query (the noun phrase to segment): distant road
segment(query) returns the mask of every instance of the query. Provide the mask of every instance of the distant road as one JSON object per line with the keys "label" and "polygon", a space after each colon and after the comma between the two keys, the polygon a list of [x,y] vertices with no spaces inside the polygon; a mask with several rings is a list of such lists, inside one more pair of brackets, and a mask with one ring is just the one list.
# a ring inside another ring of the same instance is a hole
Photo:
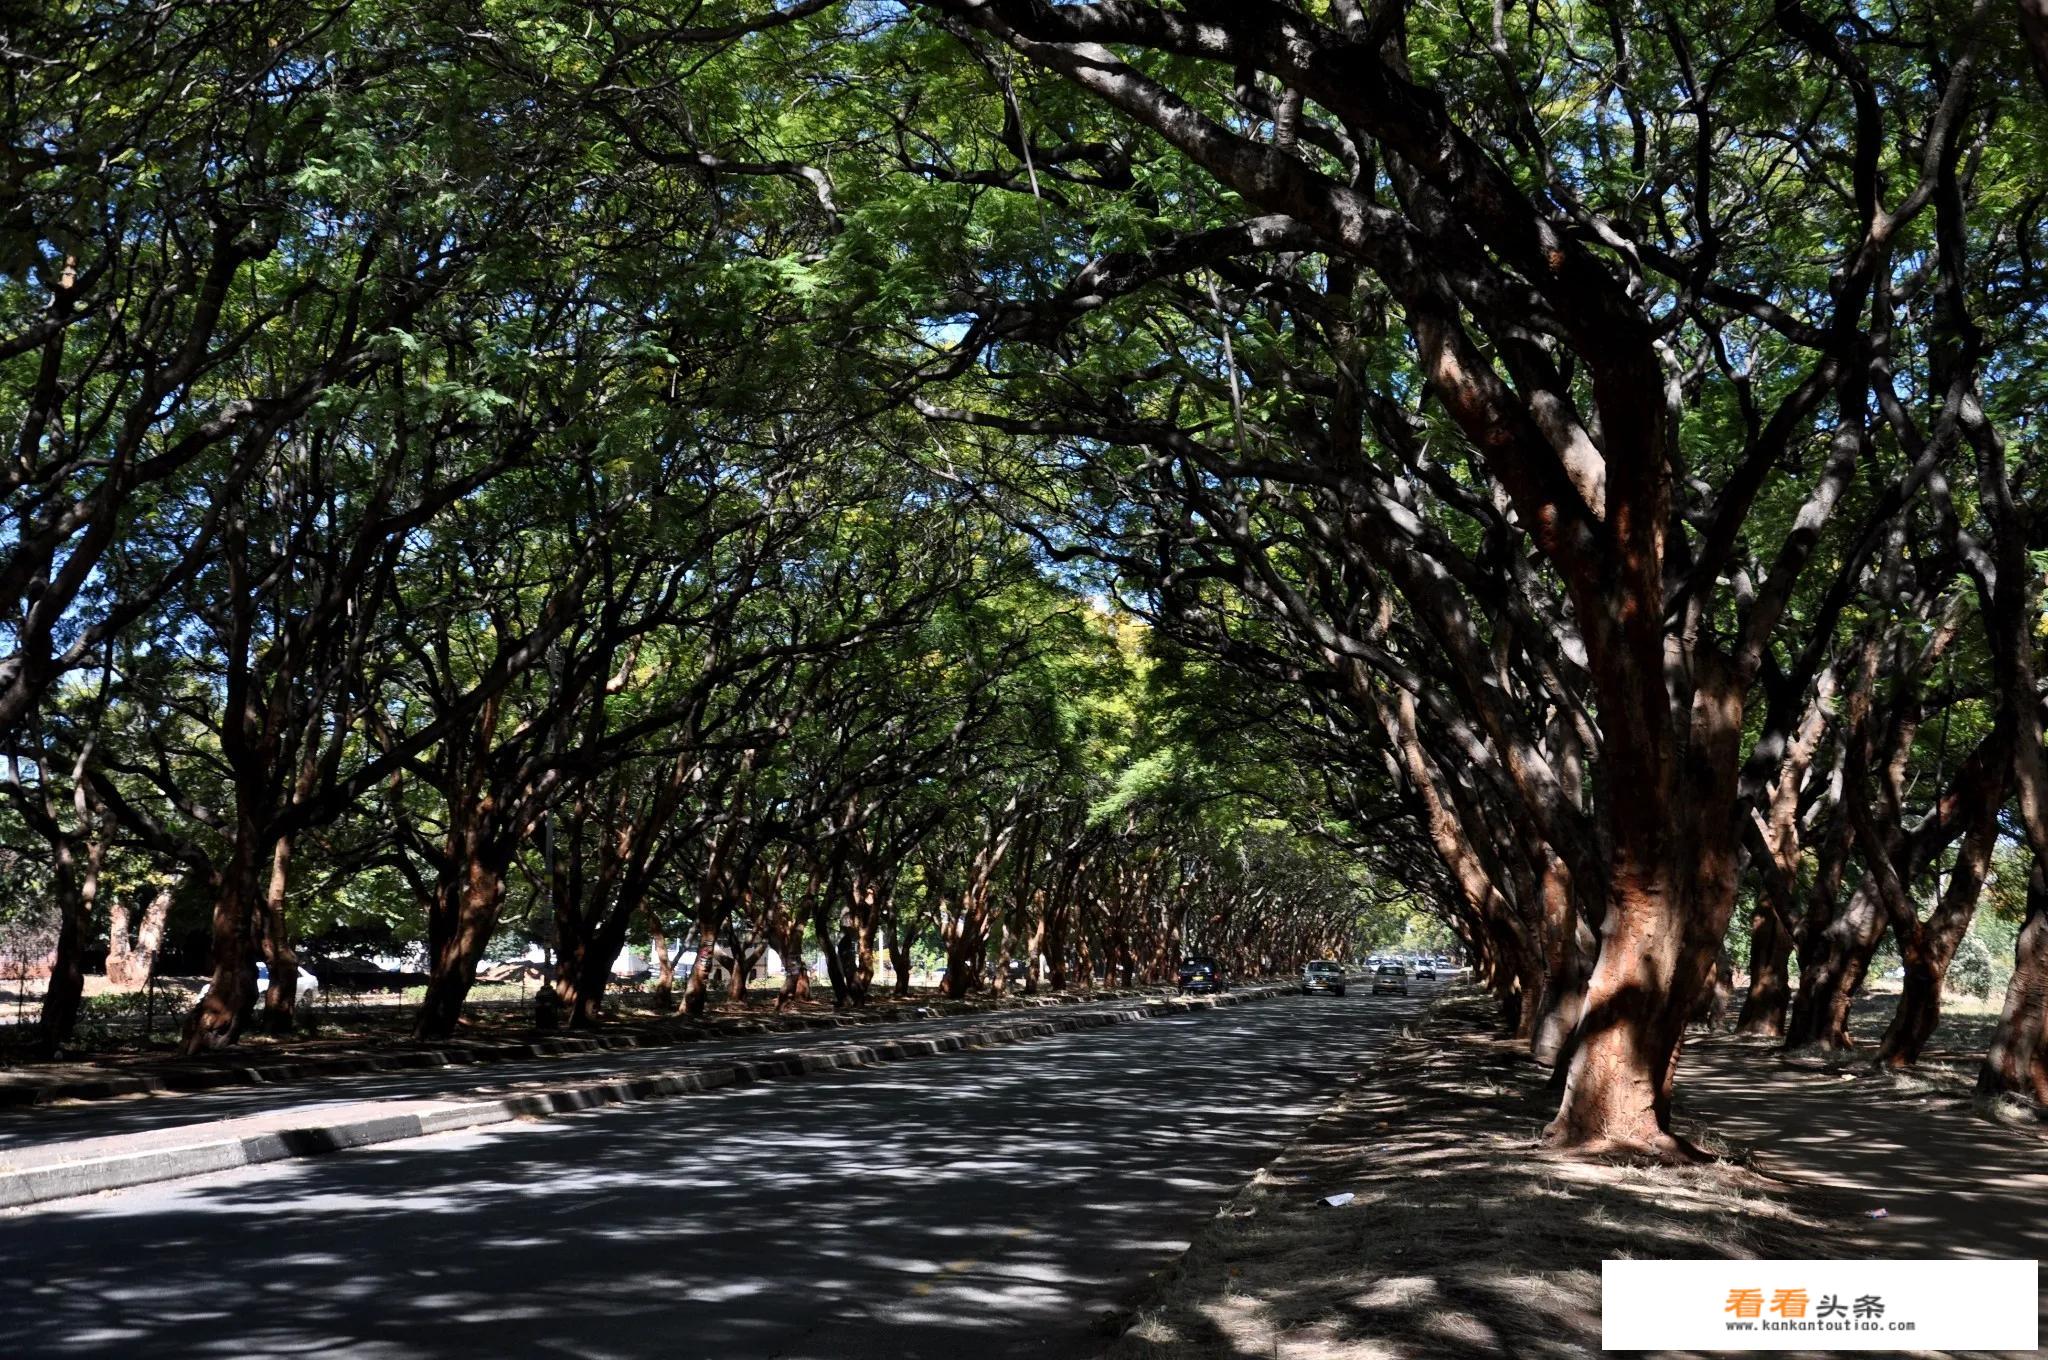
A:
{"label": "distant road", "polygon": [[785,1357],[789,1360],[938,1360],[1089,1356],[1107,1342],[1094,1321],[1178,1252],[1204,1219],[1321,1105],[1335,1083],[1366,1062],[1389,1024],[1420,1005],[1355,989],[1348,998],[1292,998],[867,1071],[761,1085],[278,1164],[0,1215],[0,1331],[6,1355],[156,1357]]}

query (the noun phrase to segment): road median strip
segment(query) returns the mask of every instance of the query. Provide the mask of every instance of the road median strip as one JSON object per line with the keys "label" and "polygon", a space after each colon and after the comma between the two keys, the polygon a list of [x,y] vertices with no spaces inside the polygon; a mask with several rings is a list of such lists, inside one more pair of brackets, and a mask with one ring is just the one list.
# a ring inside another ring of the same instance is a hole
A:
{"label": "road median strip", "polygon": [[[191,1126],[190,1139],[167,1142],[164,1130],[45,1146],[0,1161],[0,1208],[13,1208],[277,1161],[309,1158],[347,1149],[481,1127],[517,1119],[537,1119],[822,1072],[859,1070],[918,1058],[972,1050],[1298,993],[1293,986],[1260,985],[1200,998],[1160,997],[1120,1006],[967,1025],[940,1032],[825,1047],[778,1051],[756,1058],[629,1077],[617,1077],[471,1100],[367,1102],[351,1114],[318,1123],[227,1133],[238,1122],[246,1129],[265,1116]],[[23,1156],[43,1158],[33,1165],[19,1165]],[[67,1149],[88,1149],[80,1155],[65,1156]]]}

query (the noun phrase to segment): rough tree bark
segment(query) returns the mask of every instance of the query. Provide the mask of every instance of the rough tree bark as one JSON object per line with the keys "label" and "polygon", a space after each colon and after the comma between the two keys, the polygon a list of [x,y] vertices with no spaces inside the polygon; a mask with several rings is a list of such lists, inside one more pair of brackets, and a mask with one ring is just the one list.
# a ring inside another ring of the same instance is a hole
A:
{"label": "rough tree bark", "polygon": [[272,849],[259,922],[260,946],[270,974],[264,998],[263,1027],[269,1032],[279,1034],[290,1033],[296,1024],[299,970],[296,952],[291,946],[285,911],[292,838],[280,835]]}
{"label": "rough tree bark", "polygon": [[460,874],[437,894],[429,920],[429,953],[432,966],[426,993],[415,1021],[414,1036],[420,1039],[445,1039],[457,1032],[466,995],[474,985],[477,969],[495,927],[505,892],[504,876],[513,854],[508,843],[482,846],[462,863]]}
{"label": "rough tree bark", "polygon": [[112,985],[126,989],[139,989],[149,985],[176,889],[176,884],[165,883],[151,894],[139,921],[134,920],[129,902],[117,896],[110,905],[110,940],[106,975]]}
{"label": "rough tree bark", "polygon": [[1906,975],[1899,1004],[1878,1050],[1877,1063],[1897,1069],[1915,1065],[1939,1021],[1940,1001],[1946,975],[1972,919],[1997,840],[2000,796],[1983,799],[1977,817],[1962,841],[1950,879],[1935,910],[1925,923],[1914,922],[1908,931],[1911,945],[1901,944]]}
{"label": "rough tree bark", "polygon": [[1776,1037],[1783,1036],[1790,997],[1790,974],[1791,936],[1779,926],[1780,913],[1761,906],[1752,913],[1747,985],[1737,1020],[1737,1032],[1744,1035]]}
{"label": "rough tree bark", "polygon": [[224,866],[212,913],[211,936],[212,976],[205,995],[187,1018],[180,1051],[188,1056],[232,1043],[237,1039],[255,998],[261,926],[259,864],[267,856],[259,845],[260,831],[246,815],[239,819],[228,863]]}
{"label": "rough tree bark", "polygon": [[2037,855],[2029,875],[2026,914],[2015,945],[2015,967],[1989,1049],[1979,1072],[1977,1090],[1986,1095],[2017,1094],[2048,1105],[2048,864]]}

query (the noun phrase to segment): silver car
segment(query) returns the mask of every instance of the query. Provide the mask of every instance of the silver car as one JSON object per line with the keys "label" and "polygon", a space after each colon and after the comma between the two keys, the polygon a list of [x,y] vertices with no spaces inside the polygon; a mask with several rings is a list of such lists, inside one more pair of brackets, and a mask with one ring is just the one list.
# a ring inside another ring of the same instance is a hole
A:
{"label": "silver car", "polygon": [[1332,960],[1315,960],[1304,966],[1302,977],[1303,990],[1305,994],[1323,993],[1341,997],[1345,995],[1347,979],[1342,963]]}

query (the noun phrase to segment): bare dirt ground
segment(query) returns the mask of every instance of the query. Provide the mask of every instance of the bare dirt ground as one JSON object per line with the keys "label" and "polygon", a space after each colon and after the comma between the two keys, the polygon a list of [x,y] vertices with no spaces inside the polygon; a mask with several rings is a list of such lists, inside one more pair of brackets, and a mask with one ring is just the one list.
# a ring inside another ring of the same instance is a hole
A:
{"label": "bare dirt ground", "polygon": [[[1685,1169],[1584,1166],[1540,1156],[1532,1145],[1555,1104],[1538,1069],[1491,1033],[1492,1009],[1472,994],[1445,998],[1223,1211],[1167,1275],[1109,1354],[1110,1360],[1362,1360],[1368,1357],[1581,1357],[1599,1354],[1599,1262],[1612,1258],[2048,1257],[2044,1144],[2037,1130],[2006,1128],[1953,1103],[1933,1105],[1887,1078],[1849,1080],[1788,1065],[1732,1039],[1707,1039],[1687,1051],[1681,1124],[1721,1161]],[[1346,1191],[1357,1198],[1335,1209],[1322,1198]]]}
{"label": "bare dirt ground", "polygon": [[2035,1114],[2016,1105],[1985,1106],[1970,1092],[1983,1044],[1975,1023],[1946,1022],[1918,1072],[1894,1074],[1870,1066],[1870,1046],[1830,1057],[1780,1056],[1771,1044],[1723,1035],[1690,1044],[1682,1074],[1681,1110],[1744,1152],[1756,1171],[1824,1189],[1859,1208],[1831,1255],[1879,1259],[1954,1258],[2048,1259],[2048,1131]]}

